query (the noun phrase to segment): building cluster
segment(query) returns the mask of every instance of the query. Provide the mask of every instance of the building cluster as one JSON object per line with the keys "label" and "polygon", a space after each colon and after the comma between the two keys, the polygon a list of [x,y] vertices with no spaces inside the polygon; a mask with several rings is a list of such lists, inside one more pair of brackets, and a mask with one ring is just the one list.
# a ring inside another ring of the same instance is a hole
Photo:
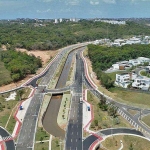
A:
{"label": "building cluster", "polygon": [[126,39],[115,39],[113,42],[109,39],[102,39],[93,41],[92,44],[98,45],[101,44],[99,45],[103,44],[107,44],[109,46],[114,46],[119,47],[125,45],[140,44],[150,44],[150,36],[139,36],[135,37],[136,36]]}
{"label": "building cluster", "polygon": [[[130,85],[134,88],[140,89],[143,90],[149,90],[150,86],[150,78],[143,76],[141,76],[137,71],[136,73],[132,71],[132,72],[127,73],[123,73],[117,74],[116,75],[115,85],[125,88],[128,88],[129,84]],[[127,61],[118,62],[115,64],[113,64],[111,70],[124,70],[128,68],[132,68],[130,67],[134,66],[142,65],[147,62],[149,65],[141,68],[145,70],[145,71],[150,73],[150,60],[149,58],[141,57],[136,58],[138,59],[134,59]]]}
{"label": "building cluster", "polygon": [[99,21],[107,23],[112,24],[125,25],[126,23],[126,21],[122,21],[114,20],[101,20]]}
{"label": "building cluster", "polygon": [[121,46],[125,45],[129,44],[127,45],[138,44],[150,44],[150,36],[140,36],[136,37],[132,37],[128,39],[117,39],[113,41],[115,42],[111,42],[110,45],[113,46]]}

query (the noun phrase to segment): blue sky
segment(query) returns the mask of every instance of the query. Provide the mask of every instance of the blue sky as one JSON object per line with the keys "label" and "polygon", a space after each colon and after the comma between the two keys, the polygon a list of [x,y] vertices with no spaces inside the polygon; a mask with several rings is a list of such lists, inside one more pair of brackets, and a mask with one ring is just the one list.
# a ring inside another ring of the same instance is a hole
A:
{"label": "blue sky", "polygon": [[137,18],[142,17],[150,18],[150,0],[0,0],[0,19],[5,19],[26,18],[41,18],[45,19],[58,18],[129,18],[133,17]]}

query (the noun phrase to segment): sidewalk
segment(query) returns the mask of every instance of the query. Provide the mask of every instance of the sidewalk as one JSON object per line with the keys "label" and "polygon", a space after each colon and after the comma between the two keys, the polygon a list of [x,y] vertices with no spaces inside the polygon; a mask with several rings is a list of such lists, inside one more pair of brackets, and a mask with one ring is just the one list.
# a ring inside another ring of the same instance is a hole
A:
{"label": "sidewalk", "polygon": [[[91,104],[87,102],[87,89],[85,90],[83,90],[83,128],[86,132],[91,133],[96,133],[94,131],[90,130],[89,129],[90,126],[92,121],[93,121],[94,117],[93,116],[93,112],[92,105]],[[88,111],[88,106],[90,109],[90,111]]]}

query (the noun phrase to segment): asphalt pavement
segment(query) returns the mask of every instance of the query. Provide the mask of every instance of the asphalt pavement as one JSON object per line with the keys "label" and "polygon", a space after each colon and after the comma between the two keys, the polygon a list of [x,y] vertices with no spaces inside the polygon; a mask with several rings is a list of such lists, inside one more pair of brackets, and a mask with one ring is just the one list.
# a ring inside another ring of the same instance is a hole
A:
{"label": "asphalt pavement", "polygon": [[76,57],[76,68],[75,79],[75,83],[72,87],[72,91],[73,93],[71,105],[70,111],[70,115],[67,129],[66,138],[65,150],[82,150],[83,146],[82,145],[82,133],[83,135],[82,128],[82,104],[80,103],[80,99],[82,96],[82,76],[83,66],[80,56],[80,52],[85,48],[82,48],[77,52]]}
{"label": "asphalt pavement", "polygon": [[[5,141],[5,143],[7,150],[15,150],[15,147],[14,140],[11,138],[11,140]],[[4,128],[0,127],[0,134],[3,140],[7,140],[8,137],[11,137],[11,136]]]}
{"label": "asphalt pavement", "polygon": [[22,126],[20,132],[17,142],[16,146],[16,150],[26,150],[33,149],[34,145],[34,141],[36,129],[37,122],[38,120],[38,116],[41,105],[44,95],[43,93],[38,93],[36,90],[36,94],[35,92],[34,96],[31,101],[24,118]]}

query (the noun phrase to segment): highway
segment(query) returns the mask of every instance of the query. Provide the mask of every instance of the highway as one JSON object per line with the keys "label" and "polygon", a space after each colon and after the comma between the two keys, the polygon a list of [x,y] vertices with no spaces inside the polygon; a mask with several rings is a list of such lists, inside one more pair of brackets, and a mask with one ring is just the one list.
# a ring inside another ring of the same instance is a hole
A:
{"label": "highway", "polygon": [[[18,139],[16,143],[16,150],[27,150],[31,149],[32,150],[34,148],[34,144],[36,128],[38,119],[38,116],[42,102],[44,95],[42,92],[40,87],[38,87],[35,92],[33,97],[30,103],[24,118],[23,122]],[[57,56],[54,62],[53,60],[53,65],[49,66],[48,71],[45,71],[45,73],[41,75],[39,77],[35,78],[26,84],[29,85],[36,86],[36,82],[38,78],[45,75],[46,72],[47,74],[50,74],[45,76],[46,80],[50,80],[54,73],[53,67],[58,65],[58,63],[61,58],[66,52],[66,49],[60,53],[58,58]],[[44,76],[41,83],[42,87],[44,85],[45,87],[45,83]],[[59,59],[58,61],[57,59],[59,58]],[[49,70],[53,69],[52,70],[52,71]]]}
{"label": "highway", "polygon": [[68,125],[66,136],[66,141],[65,150],[82,150],[83,146],[82,145],[82,104],[80,103],[80,99],[82,96],[82,77],[83,65],[81,60],[80,62],[80,52],[85,48],[83,48],[79,50],[76,55],[76,68],[75,77],[75,81],[72,87],[72,91],[73,93],[71,105],[70,111],[70,115]]}
{"label": "highway", "polygon": [[[16,143],[16,150],[32,150],[34,147],[35,134],[39,111],[43,100],[44,94],[48,92],[53,93],[62,93],[62,92],[67,90],[71,90],[72,94],[72,99],[70,108],[70,112],[68,124],[67,128],[66,137],[65,150],[83,150],[81,149],[87,150],[88,145],[92,144],[95,139],[96,141],[97,137],[93,136],[93,135],[84,140],[84,141],[88,140],[88,142],[82,142],[82,133],[83,135],[82,128],[82,104],[80,103],[80,99],[82,96],[82,84],[84,81],[84,84],[93,94],[99,98],[103,95],[107,98],[107,102],[110,103],[114,102],[113,103],[115,106],[119,108],[118,110],[119,114],[123,116],[125,118],[136,128],[140,128],[144,129],[145,135],[149,136],[145,133],[150,133],[150,129],[145,126],[139,121],[140,113],[139,113],[134,116],[131,115],[128,111],[128,109],[134,109],[140,112],[142,110],[142,114],[150,114],[150,110],[147,109],[143,110],[141,108],[126,105],[113,100],[96,89],[94,88],[86,75],[84,70],[85,70],[84,66],[83,61],[81,58],[80,53],[84,48],[79,48],[76,55],[76,65],[75,80],[73,84],[71,86],[65,87],[60,86],[58,89],[55,89],[51,90],[46,88],[50,80],[52,79],[57,67],[68,50],[69,51],[70,51],[74,48],[70,46],[71,47],[64,48],[56,57],[53,61],[48,67],[45,71],[45,72],[37,76],[31,80],[26,83],[25,86],[32,85],[33,87],[37,87],[36,82],[39,78],[43,77],[37,89],[36,90],[29,106],[22,125],[21,130]],[[101,134],[105,134],[106,135],[112,133],[119,132],[119,130],[112,129],[108,129],[105,133],[101,132]],[[41,92],[43,87],[45,88],[45,93]],[[131,130],[127,130],[132,134]],[[123,133],[126,130],[122,130]],[[135,134],[140,134],[136,132],[135,132]],[[98,135],[100,132],[96,134]]]}
{"label": "highway", "polygon": [[[41,74],[31,79],[26,83],[25,82],[24,86],[33,85],[31,86],[36,87],[36,81],[41,77],[43,77],[41,82],[36,90],[32,99],[30,103],[24,118],[22,126],[19,134],[18,139],[16,143],[16,150],[30,150],[34,149],[34,145],[35,135],[38,118],[39,111],[43,100],[44,94],[41,90],[41,86],[42,87],[48,86],[44,84],[47,83],[48,85],[48,81],[50,81],[54,74],[57,67],[59,63],[66,53],[66,52],[70,51],[74,48],[76,48],[81,45],[71,46],[63,49],[56,57],[44,72],[44,73]],[[82,117],[80,118],[81,122],[82,122]],[[79,127],[82,129],[82,126]],[[81,139],[82,141],[82,138]]]}
{"label": "highway", "polygon": [[34,141],[36,129],[37,122],[38,120],[38,116],[41,105],[44,95],[42,92],[42,94],[37,91],[36,91],[33,98],[32,99],[28,108],[24,119],[23,122],[20,132],[17,142],[16,146],[16,150],[32,150],[34,147]]}

